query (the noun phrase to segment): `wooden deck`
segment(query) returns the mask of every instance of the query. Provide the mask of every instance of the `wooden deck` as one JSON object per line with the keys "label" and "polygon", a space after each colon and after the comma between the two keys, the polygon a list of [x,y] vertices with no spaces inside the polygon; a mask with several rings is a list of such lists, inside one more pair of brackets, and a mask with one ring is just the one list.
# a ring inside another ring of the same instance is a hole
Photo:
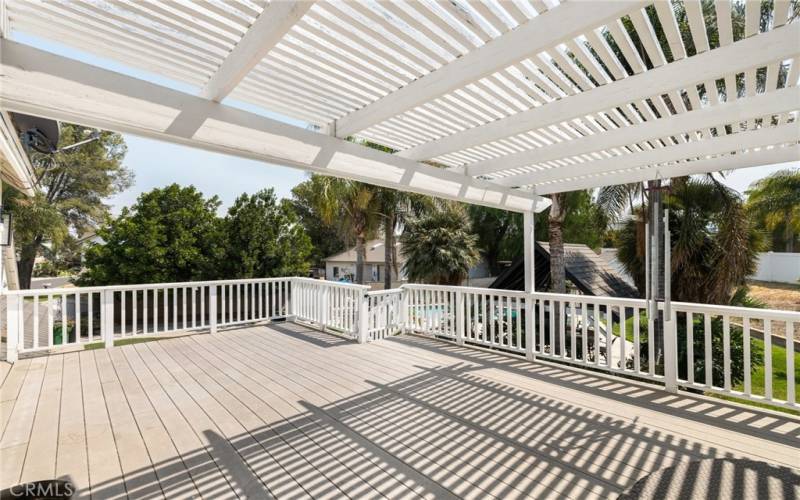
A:
{"label": "wooden deck", "polygon": [[797,468],[800,464],[800,420],[703,398],[668,394],[650,386],[588,374],[544,363],[534,363],[418,337],[398,337],[361,346],[295,324],[241,328],[213,335],[203,334],[133,345],[20,360],[16,365],[0,364],[2,381],[0,488],[24,481],[70,476],[83,497],[106,498],[204,497],[355,498],[387,497],[606,498],[615,496],[648,473],[673,464],[711,457],[744,457]]}

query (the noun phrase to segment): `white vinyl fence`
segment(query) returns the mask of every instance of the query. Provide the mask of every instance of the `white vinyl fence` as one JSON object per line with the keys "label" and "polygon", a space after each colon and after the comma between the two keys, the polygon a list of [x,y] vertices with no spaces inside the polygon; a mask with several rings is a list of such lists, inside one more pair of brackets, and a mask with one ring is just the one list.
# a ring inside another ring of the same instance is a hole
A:
{"label": "white vinyl fence", "polygon": [[[749,277],[755,280],[773,282],[796,284],[800,281],[800,253],[765,252],[759,254],[757,272]],[[617,257],[617,249],[613,248],[602,248],[601,254],[608,264],[622,277],[633,286],[633,281],[627,273]]]}
{"label": "white vinyl fence", "polygon": [[[672,303],[670,311],[654,308],[644,300],[412,284],[389,290],[372,292],[365,286],[301,278],[264,279],[20,291],[7,292],[8,359],[14,362],[19,354],[72,347],[102,341],[107,346],[128,337],[207,329],[287,318],[362,342],[377,341],[402,332],[422,334],[468,346],[489,348],[535,359],[539,358],[656,382],[673,391],[680,387],[723,394],[797,409],[795,352],[794,343],[772,335],[776,331],[790,340],[800,327],[800,312],[682,303]],[[667,315],[662,335],[656,327],[655,314]]]}
{"label": "white vinyl fence", "polygon": [[797,284],[800,280],[800,253],[791,253],[767,252],[759,254],[758,268],[756,273],[751,277],[755,280]]}

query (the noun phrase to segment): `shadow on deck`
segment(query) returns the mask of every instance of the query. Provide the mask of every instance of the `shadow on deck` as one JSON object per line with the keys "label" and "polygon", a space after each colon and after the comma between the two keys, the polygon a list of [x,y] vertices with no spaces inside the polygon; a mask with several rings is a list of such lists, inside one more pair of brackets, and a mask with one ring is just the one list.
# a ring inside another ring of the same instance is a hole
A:
{"label": "shadow on deck", "polygon": [[[102,499],[124,492],[133,497],[175,496],[197,491],[205,496],[235,493],[247,497],[399,496],[452,497],[564,497],[579,498],[614,497],[652,471],[695,460],[742,456],[726,446],[792,461],[790,446],[800,450],[800,423],[796,419],[697,397],[668,394],[655,388],[597,376],[543,363],[532,363],[416,337],[400,337],[372,345],[355,352],[347,340],[336,344],[334,350],[363,359],[366,365],[403,363],[415,352],[421,357],[416,373],[399,378],[381,377],[378,367],[341,374],[341,357],[326,367],[319,351],[302,357],[303,344],[330,348],[327,342],[319,342],[319,332],[304,331],[296,325],[268,327],[299,342],[287,358],[277,351],[263,359],[263,352],[288,339],[255,340],[251,347],[220,359],[219,366],[203,368],[218,386],[208,387],[198,373],[195,379],[235,416],[239,404],[257,414],[266,407],[279,410],[292,399],[286,391],[308,390],[324,397],[332,392],[317,386],[330,370],[332,386],[348,387],[355,377],[369,388],[322,405],[299,399],[303,412],[228,438],[209,428],[202,432],[203,447],[92,487],[92,495]],[[745,466],[734,469],[717,468],[720,477],[683,476],[680,491],[693,491],[709,483],[743,485],[753,472]],[[748,440],[775,443],[775,449],[748,449]],[[750,437],[739,443],[726,442],[723,435],[734,431]],[[196,348],[183,339],[183,354],[171,353],[177,363]],[[775,467],[775,477],[760,476],[759,481],[775,481],[788,469]],[[787,493],[800,494],[800,483],[783,487]],[[536,390],[548,387],[556,391],[550,395]],[[276,378],[275,372],[285,372],[286,382]],[[663,416],[651,420],[653,410]]]}

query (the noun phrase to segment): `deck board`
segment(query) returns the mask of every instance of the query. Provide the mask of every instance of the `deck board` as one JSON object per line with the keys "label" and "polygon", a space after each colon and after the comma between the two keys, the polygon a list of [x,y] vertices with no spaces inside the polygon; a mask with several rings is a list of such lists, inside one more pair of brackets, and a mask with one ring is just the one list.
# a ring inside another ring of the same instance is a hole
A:
{"label": "deck board", "polygon": [[98,350],[20,360],[2,374],[0,489],[21,481],[69,476],[83,497],[134,497],[419,498],[605,498],[615,496],[648,473],[677,464],[710,457],[746,457],[792,467],[800,467],[800,419],[695,396],[668,394],[652,386],[412,336],[359,345],[295,324],[274,324]]}

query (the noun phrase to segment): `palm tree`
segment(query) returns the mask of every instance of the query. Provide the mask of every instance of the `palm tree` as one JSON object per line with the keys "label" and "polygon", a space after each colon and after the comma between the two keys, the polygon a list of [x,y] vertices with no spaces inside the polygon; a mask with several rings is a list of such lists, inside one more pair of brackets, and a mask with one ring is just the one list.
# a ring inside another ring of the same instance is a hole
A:
{"label": "palm tree", "polygon": [[431,197],[385,188],[376,188],[376,202],[384,236],[384,288],[389,290],[392,286],[392,280],[398,273],[396,244],[396,234],[409,218],[420,214],[435,205],[435,201]]}
{"label": "palm tree", "polygon": [[563,227],[567,211],[567,193],[555,193],[551,195],[552,203],[549,210],[548,222],[550,262],[551,291],[555,293],[566,293],[566,288]]}
{"label": "palm tree", "polygon": [[376,192],[376,187],[361,182],[324,176],[316,176],[313,200],[318,212],[327,224],[338,224],[340,230],[356,241],[356,276],[355,281],[360,284],[364,284],[364,271],[366,255],[366,241],[375,236],[378,226],[378,212]]}
{"label": "palm tree", "polygon": [[[746,284],[746,277],[756,271],[757,253],[763,246],[762,238],[748,217],[740,195],[709,176],[702,177],[673,179],[670,194],[664,194],[664,201],[669,209],[672,260],[671,265],[672,278],[671,285],[672,299],[678,301],[723,304],[729,304],[738,289]],[[636,217],[628,220],[621,232],[621,243],[618,256],[625,269],[634,279],[640,292],[644,291],[645,275],[644,264],[639,247],[639,232]],[[646,212],[647,206],[636,207],[636,213]]]}
{"label": "palm tree", "polygon": [[453,203],[445,203],[440,207],[409,219],[401,237],[402,253],[406,259],[404,270],[411,281],[447,285],[459,285],[468,275],[469,270],[480,258],[477,246],[477,236],[471,233],[469,220],[463,206]]}
{"label": "palm tree", "polygon": [[785,169],[777,172],[752,184],[750,188],[746,193],[748,195],[747,208],[757,222],[771,232],[782,232],[782,238],[786,252],[794,252],[794,244],[795,236],[800,230],[800,169]]}

